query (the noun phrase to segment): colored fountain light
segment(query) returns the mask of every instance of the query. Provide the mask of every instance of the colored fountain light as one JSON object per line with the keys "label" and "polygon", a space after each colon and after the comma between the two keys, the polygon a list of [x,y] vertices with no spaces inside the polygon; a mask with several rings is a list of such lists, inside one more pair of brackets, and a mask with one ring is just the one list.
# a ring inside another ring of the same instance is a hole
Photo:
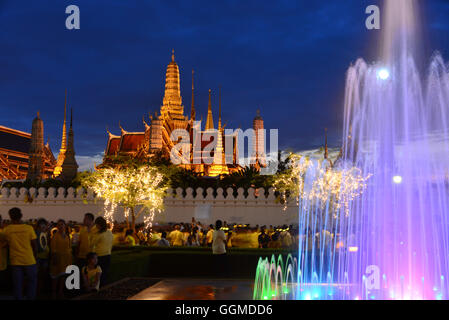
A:
{"label": "colored fountain light", "polygon": [[383,80],[387,80],[390,76],[390,74],[389,70],[385,68],[381,68],[381,70],[380,68],[377,74],[379,79]]}
{"label": "colored fountain light", "polygon": [[[378,63],[370,64],[360,59],[348,69],[345,95],[342,156],[331,166],[328,161],[302,161],[296,170],[297,176],[293,181],[298,185],[293,193],[299,202],[299,247],[297,257],[284,264],[276,261],[260,263],[258,267],[257,290],[276,291],[276,298],[353,300],[392,299],[449,299],[449,160],[449,68],[439,53],[433,56],[426,71],[424,66],[417,66],[415,58],[421,46],[416,37],[418,1],[410,0],[384,0],[384,23],[380,58]],[[279,282],[297,292],[287,296],[277,295]],[[289,185],[290,181],[284,177],[283,185]],[[289,276],[284,273],[290,265]],[[255,293],[255,298],[262,296]]]}

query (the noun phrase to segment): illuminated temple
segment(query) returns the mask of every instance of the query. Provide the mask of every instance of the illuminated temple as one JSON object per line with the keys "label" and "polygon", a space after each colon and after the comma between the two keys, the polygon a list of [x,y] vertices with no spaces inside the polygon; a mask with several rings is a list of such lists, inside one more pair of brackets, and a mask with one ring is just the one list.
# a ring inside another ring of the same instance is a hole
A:
{"label": "illuminated temple", "polygon": [[[121,134],[116,136],[108,131],[109,136],[102,165],[109,163],[114,157],[121,156],[136,158],[150,157],[157,153],[169,157],[173,147],[179,142],[173,142],[170,137],[174,130],[183,129],[188,135],[190,152],[184,153],[189,155],[189,159],[179,164],[186,169],[205,176],[215,177],[240,171],[242,167],[238,164],[238,137],[236,133],[229,135],[224,134],[224,128],[221,117],[221,92],[219,92],[219,109],[218,122],[216,128],[213,117],[211,98],[212,91],[209,89],[208,110],[205,128],[200,127],[202,122],[198,121],[195,108],[194,89],[194,74],[192,70],[192,94],[190,118],[185,115],[180,88],[180,72],[173,53],[166,70],[165,89],[162,105],[159,112],[150,113],[149,124],[143,119],[144,132],[128,132],[120,126]],[[253,156],[257,158],[254,165],[257,169],[265,165],[263,126],[263,120],[258,111],[253,123],[255,134],[252,138]],[[183,152],[175,149],[181,159],[183,156]],[[216,147],[211,149],[209,145],[215,145],[214,138],[217,138]],[[226,150],[226,146],[231,146],[233,150]],[[214,160],[204,161],[206,156]],[[195,146],[192,141],[200,141]]]}
{"label": "illuminated temple", "polygon": [[75,158],[72,113],[67,137],[67,128],[66,124],[67,112],[67,92],[64,108],[64,113],[63,130],[61,144],[61,148],[57,159],[55,158],[48,142],[44,145],[44,123],[40,116],[39,111],[32,123],[32,133],[25,132],[2,126],[0,126],[0,182],[7,181],[25,180],[38,181],[49,179],[57,179],[68,182],[73,180],[77,174],[78,165]]}

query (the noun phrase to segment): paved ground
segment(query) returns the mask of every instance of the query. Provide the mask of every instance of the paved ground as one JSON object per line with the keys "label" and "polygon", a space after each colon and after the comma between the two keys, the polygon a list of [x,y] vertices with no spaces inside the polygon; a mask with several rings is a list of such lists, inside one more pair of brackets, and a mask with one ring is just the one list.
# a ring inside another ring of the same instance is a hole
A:
{"label": "paved ground", "polygon": [[199,279],[164,279],[128,299],[131,300],[252,300],[253,294],[253,280],[245,280],[219,279],[215,280]]}

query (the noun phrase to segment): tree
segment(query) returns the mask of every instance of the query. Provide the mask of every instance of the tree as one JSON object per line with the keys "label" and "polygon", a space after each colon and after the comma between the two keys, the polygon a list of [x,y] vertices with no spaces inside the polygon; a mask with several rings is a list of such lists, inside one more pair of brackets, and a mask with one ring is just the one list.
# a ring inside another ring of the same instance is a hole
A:
{"label": "tree", "polygon": [[[366,188],[366,182],[371,176],[371,174],[364,175],[362,171],[355,167],[334,167],[322,161],[314,161],[304,156],[292,153],[288,157],[288,166],[274,177],[273,187],[278,194],[278,200],[284,204],[284,211],[287,207],[287,198],[295,199],[298,205],[302,205],[299,202],[317,205],[323,207],[332,205],[332,211],[338,211],[342,206],[347,214],[350,202],[363,193]],[[306,185],[306,175],[310,176]]]}
{"label": "tree", "polygon": [[[105,216],[108,221],[113,221],[113,217],[116,207],[120,206],[124,208],[127,225],[129,226],[129,215],[131,218],[131,228],[135,231],[135,221],[141,214],[146,213],[147,215],[144,220],[147,227],[152,227],[152,221],[155,213],[163,210],[163,201],[167,187],[165,176],[157,167],[146,165],[139,166],[133,165],[121,165],[123,166],[105,167],[98,170],[83,178],[82,182],[83,186],[94,191],[98,197],[104,199],[105,203]],[[136,212],[138,206],[140,209]]]}

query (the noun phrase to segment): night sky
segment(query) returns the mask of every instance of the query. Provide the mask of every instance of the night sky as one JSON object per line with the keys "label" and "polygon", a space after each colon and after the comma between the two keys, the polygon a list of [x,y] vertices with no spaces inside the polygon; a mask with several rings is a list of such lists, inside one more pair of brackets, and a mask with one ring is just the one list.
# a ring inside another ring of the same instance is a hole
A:
{"label": "night sky", "polygon": [[[64,90],[69,92],[69,107],[74,107],[75,150],[82,169],[96,161],[100,163],[107,140],[106,127],[113,133],[119,134],[119,120],[126,131],[143,131],[142,116],[158,110],[162,103],[166,68],[173,48],[181,74],[181,91],[186,114],[190,116],[191,86],[191,69],[195,69],[197,118],[206,119],[208,88],[213,90],[214,121],[218,116],[218,86],[222,86],[223,121],[228,128],[249,128],[259,107],[267,129],[278,127],[280,147],[300,150],[319,147],[324,143],[324,127],[329,128],[330,146],[339,147],[341,139],[343,100],[346,70],[359,56],[373,62],[376,58],[380,31],[368,31],[365,26],[365,7],[382,2],[377,0],[261,1],[237,0],[233,1],[101,0],[70,1],[56,0],[0,0],[0,125],[30,132],[32,120],[39,109],[45,126],[45,133],[55,154],[59,151],[63,118]],[[423,36],[423,55],[427,61],[436,48],[449,60],[449,0],[427,0],[422,2]],[[81,13],[81,30],[65,29],[65,7],[71,4],[79,5]]]}

